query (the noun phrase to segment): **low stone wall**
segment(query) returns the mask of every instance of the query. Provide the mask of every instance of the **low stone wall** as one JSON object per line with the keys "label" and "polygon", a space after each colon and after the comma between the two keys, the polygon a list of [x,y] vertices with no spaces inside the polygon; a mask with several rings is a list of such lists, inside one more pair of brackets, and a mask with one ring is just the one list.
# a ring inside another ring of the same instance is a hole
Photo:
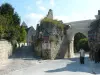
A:
{"label": "low stone wall", "polygon": [[0,64],[3,63],[5,63],[10,55],[12,54],[12,47],[11,43],[5,40],[0,40]]}

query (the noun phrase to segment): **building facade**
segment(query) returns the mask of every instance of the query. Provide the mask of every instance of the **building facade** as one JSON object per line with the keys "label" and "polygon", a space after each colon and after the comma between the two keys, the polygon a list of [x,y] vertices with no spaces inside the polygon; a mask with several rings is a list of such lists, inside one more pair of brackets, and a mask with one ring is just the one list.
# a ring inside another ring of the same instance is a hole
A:
{"label": "building facade", "polygon": [[35,34],[36,34],[35,30],[32,26],[28,28],[27,33],[27,40],[26,38],[27,42],[27,45],[29,46],[33,45],[31,44],[34,43],[35,39]]}

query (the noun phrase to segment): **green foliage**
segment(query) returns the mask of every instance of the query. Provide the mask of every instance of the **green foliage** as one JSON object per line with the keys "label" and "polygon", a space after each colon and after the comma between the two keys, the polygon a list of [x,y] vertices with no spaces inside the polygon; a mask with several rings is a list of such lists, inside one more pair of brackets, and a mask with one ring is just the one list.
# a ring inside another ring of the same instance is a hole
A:
{"label": "green foliage", "polygon": [[88,43],[88,39],[87,38],[83,38],[82,40],[81,38],[77,44],[77,46],[78,50],[82,48],[83,49],[86,51],[89,51]]}
{"label": "green foliage", "polygon": [[17,13],[16,11],[13,15],[13,25],[19,25],[20,23],[20,18]]}
{"label": "green foliage", "polygon": [[77,46],[77,42],[78,43],[80,39],[86,38],[86,36],[85,36],[81,33],[77,33],[74,37],[74,49],[77,50],[78,50]]}
{"label": "green foliage", "polygon": [[25,41],[26,39],[26,31],[24,27],[23,26],[21,27],[20,28],[19,36],[17,40],[19,43],[22,42],[27,42]]}
{"label": "green foliage", "polygon": [[12,15],[14,13],[14,9],[10,4],[6,3],[5,3],[1,5],[0,10],[1,15],[6,15],[4,14]]}
{"label": "green foliage", "polygon": [[[10,41],[12,41],[12,40],[18,40],[18,38],[20,37],[20,34],[21,32],[20,32],[21,30],[20,29],[22,28],[20,27],[20,17],[18,16],[17,12],[14,12],[14,8],[12,7],[13,6],[7,3],[5,3],[0,6],[0,38],[6,39]],[[22,32],[22,33],[25,33],[26,34],[26,32]],[[24,36],[23,37],[24,37]],[[23,38],[24,39],[24,38]]]}
{"label": "green foliage", "polygon": [[8,40],[17,40],[17,39],[19,36],[19,28],[21,27],[17,26],[8,26],[7,35],[8,33],[7,38],[8,36]]}
{"label": "green foliage", "polygon": [[46,18],[45,18],[41,20],[41,23],[52,23],[52,25],[55,25],[62,30],[64,29],[64,24],[63,24],[59,21]]}
{"label": "green foliage", "polygon": [[12,7],[13,6],[7,3],[5,3],[1,5],[0,8],[0,15],[1,15],[6,18],[6,21],[7,25],[15,25],[13,26],[17,25],[20,25],[20,19],[17,13],[15,11],[14,13],[14,8]]}
{"label": "green foliage", "polygon": [[12,17],[12,16],[14,12],[14,8],[9,4],[7,3],[5,3],[1,5],[0,10],[0,14],[6,18],[7,20],[7,22],[9,25],[12,24],[12,20],[13,22]]}
{"label": "green foliage", "polygon": [[15,12],[13,7],[11,7],[13,6],[7,3],[5,3],[1,5],[0,8],[0,39],[5,39],[11,42],[14,49],[16,48],[16,43],[19,42],[17,43],[24,42],[25,42],[26,38],[26,32],[25,28],[20,26],[20,18],[18,14],[16,13],[18,12]]}
{"label": "green foliage", "polygon": [[2,39],[4,35],[4,29],[2,25],[0,25],[0,39]]}
{"label": "green foliage", "polygon": [[0,25],[6,25],[7,24],[7,20],[4,16],[0,15]]}
{"label": "green foliage", "polygon": [[4,37],[5,33],[6,23],[7,25],[6,18],[4,16],[0,15],[0,39]]}

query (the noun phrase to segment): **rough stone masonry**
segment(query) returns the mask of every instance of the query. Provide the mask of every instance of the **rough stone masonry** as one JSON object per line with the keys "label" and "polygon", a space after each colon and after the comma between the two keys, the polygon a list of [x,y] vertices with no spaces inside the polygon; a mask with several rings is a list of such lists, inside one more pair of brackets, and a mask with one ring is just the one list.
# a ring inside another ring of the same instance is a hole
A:
{"label": "rough stone masonry", "polygon": [[5,40],[0,40],[0,64],[2,64],[6,62],[8,58],[12,53],[12,47],[11,43]]}

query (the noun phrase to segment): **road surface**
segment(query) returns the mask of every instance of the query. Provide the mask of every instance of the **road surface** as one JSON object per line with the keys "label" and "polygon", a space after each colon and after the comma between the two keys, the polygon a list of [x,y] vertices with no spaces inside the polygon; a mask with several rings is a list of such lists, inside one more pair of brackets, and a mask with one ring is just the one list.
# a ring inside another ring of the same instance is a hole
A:
{"label": "road surface", "polygon": [[73,58],[68,59],[64,59],[52,60],[44,60],[30,59],[31,60],[27,59],[29,60],[25,59],[9,59],[10,63],[0,68],[0,75],[79,75],[77,74],[82,75],[100,75],[100,64],[95,64],[95,63],[90,61],[88,58],[88,56],[85,57],[85,64],[81,65],[79,62],[79,58],[78,56]]}

